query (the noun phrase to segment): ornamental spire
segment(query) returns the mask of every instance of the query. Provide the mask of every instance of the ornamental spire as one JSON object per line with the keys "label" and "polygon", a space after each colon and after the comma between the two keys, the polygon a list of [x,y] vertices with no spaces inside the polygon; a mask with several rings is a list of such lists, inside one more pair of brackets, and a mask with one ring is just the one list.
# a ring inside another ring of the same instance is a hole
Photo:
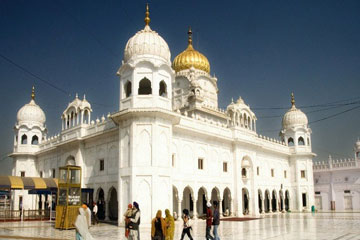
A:
{"label": "ornamental spire", "polygon": [[294,94],[292,91],[291,96],[291,101],[292,107],[295,107],[295,103]]}
{"label": "ornamental spire", "polygon": [[31,97],[32,100],[35,100],[35,90],[34,86],[32,86],[32,90]]}
{"label": "ornamental spire", "polygon": [[146,9],[144,23],[145,21],[145,26],[149,26],[150,21],[149,12],[149,7],[147,2],[146,7]]}
{"label": "ornamental spire", "polygon": [[188,35],[188,46],[192,46],[192,33],[191,26],[189,26]]}

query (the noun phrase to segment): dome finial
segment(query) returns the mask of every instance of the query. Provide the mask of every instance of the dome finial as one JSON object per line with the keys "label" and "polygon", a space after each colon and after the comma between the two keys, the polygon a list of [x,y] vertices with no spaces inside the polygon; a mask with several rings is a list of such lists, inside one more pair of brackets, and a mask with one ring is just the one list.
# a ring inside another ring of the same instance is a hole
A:
{"label": "dome finial", "polygon": [[294,94],[292,91],[291,96],[291,103],[294,108],[295,104]]}
{"label": "dome finial", "polygon": [[191,26],[189,26],[188,35],[188,46],[192,46],[192,33]]}
{"label": "dome finial", "polygon": [[149,26],[150,21],[149,12],[149,6],[147,2],[146,6],[146,10],[144,22],[145,22],[145,26]]}
{"label": "dome finial", "polygon": [[32,100],[35,100],[35,90],[34,86],[32,86],[32,90],[31,97]]}

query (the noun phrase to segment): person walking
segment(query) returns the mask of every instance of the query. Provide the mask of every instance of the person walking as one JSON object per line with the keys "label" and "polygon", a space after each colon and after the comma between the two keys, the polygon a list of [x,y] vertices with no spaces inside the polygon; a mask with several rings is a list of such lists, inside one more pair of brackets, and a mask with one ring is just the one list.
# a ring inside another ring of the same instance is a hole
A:
{"label": "person walking", "polygon": [[92,209],[93,215],[93,221],[94,225],[98,224],[98,217],[97,215],[98,211],[98,207],[96,203],[97,202],[93,202],[93,211]]}
{"label": "person walking", "polygon": [[79,210],[79,214],[76,219],[74,224],[76,228],[76,240],[93,240],[93,238],[89,231],[88,220],[87,221],[86,210],[82,207],[80,207]]}
{"label": "person walking", "polygon": [[130,219],[130,222],[129,226],[130,230],[129,239],[132,240],[140,240],[140,234],[139,229],[141,212],[140,211],[138,203],[134,201],[133,204],[133,208],[132,215]]}
{"label": "person walking", "polygon": [[175,223],[173,215],[172,217],[168,208],[167,210],[166,208],[165,212],[166,218],[165,216],[166,230],[166,235],[165,240],[173,240],[174,238]]}
{"label": "person walking", "polygon": [[161,210],[158,210],[156,216],[152,221],[151,228],[151,239],[154,240],[165,240],[166,232],[166,225],[165,221],[162,217],[162,213]]}
{"label": "person walking", "polygon": [[86,204],[87,203],[83,203],[82,206],[82,207],[85,211],[86,221],[87,219],[88,228],[90,228],[91,224],[91,211]]}
{"label": "person walking", "polygon": [[218,202],[216,201],[213,202],[214,207],[213,220],[212,225],[214,226],[213,229],[213,235],[214,235],[213,239],[216,240],[220,240],[218,233],[218,227],[220,223],[220,217],[218,207]]}
{"label": "person walking", "polygon": [[212,240],[214,239],[210,234],[212,223],[212,219],[213,217],[211,209],[211,203],[209,202],[207,202],[207,206],[206,223],[206,240]]}
{"label": "person walking", "polygon": [[185,209],[184,208],[182,217],[183,221],[183,229],[181,237],[181,240],[183,240],[186,233],[187,235],[188,236],[190,240],[194,240],[193,239],[191,235],[190,230],[193,228],[191,228],[189,212],[188,209]]}
{"label": "person walking", "polygon": [[125,213],[124,215],[125,219],[125,237],[128,238],[129,236],[130,230],[129,226],[130,222],[130,219],[133,213],[132,212],[132,204],[128,204],[128,208]]}

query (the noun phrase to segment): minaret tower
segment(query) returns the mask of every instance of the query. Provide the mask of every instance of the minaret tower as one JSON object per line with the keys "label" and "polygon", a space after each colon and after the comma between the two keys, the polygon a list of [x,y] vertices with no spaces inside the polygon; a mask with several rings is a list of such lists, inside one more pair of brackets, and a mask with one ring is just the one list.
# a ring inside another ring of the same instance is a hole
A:
{"label": "minaret tower", "polygon": [[47,130],[45,124],[46,119],[45,115],[43,111],[35,102],[35,89],[36,88],[32,87],[31,99],[29,103],[25,105],[18,111],[17,116],[17,121],[14,128],[15,132],[14,143],[14,153],[33,153],[39,150],[38,146],[46,136]]}
{"label": "minaret tower", "polygon": [[141,208],[141,222],[150,223],[151,218],[155,217],[157,209],[168,208],[172,211],[172,186],[170,181],[171,163],[172,124],[178,116],[173,112],[171,103],[172,95],[172,83],[174,79],[174,72],[171,66],[169,46],[161,36],[150,28],[149,8],[147,4],[144,21],[145,27],[128,40],[125,48],[123,62],[117,73],[120,77],[120,107],[119,112],[112,114],[111,118],[119,127],[119,179],[120,199],[118,208],[120,216],[127,208],[128,202],[137,201]]}
{"label": "minaret tower", "polygon": [[[31,99],[29,103],[24,105],[17,113],[17,121],[14,128],[14,133],[15,131],[13,153],[9,155],[13,158],[13,165],[12,174],[13,176],[32,177],[40,177],[40,174],[37,169],[36,154],[39,150],[39,146],[46,136],[47,130],[45,124],[46,118],[43,111],[35,102],[35,88],[32,87]],[[26,197],[27,192],[14,191],[12,195],[14,209],[19,210],[19,202],[22,202],[23,208],[29,208],[31,205],[31,198]]]}
{"label": "minaret tower", "polygon": [[285,114],[282,120],[282,129],[280,133],[282,140],[288,145],[289,151],[289,162],[292,175],[291,179],[293,187],[293,192],[297,195],[292,198],[290,205],[299,211],[310,211],[311,206],[314,205],[314,193],[313,170],[313,164],[312,160],[315,155],[311,149],[311,130],[308,125],[308,121],[307,117],[300,109],[296,108],[294,95],[292,92],[291,97],[291,107]]}

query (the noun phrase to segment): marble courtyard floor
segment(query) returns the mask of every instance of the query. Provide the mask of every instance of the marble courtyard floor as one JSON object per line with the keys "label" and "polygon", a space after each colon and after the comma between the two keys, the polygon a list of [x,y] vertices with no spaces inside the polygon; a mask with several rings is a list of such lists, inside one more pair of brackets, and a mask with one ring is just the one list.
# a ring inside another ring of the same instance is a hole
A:
{"label": "marble courtyard floor", "polygon": [[[230,221],[222,221],[219,228],[220,238],[223,240],[237,240],[244,239],[248,240],[263,239],[276,239],[297,240],[308,239],[345,240],[360,239],[360,213],[288,213],[284,214],[267,215],[263,218],[255,220],[238,222]],[[75,239],[75,230],[62,231],[54,229],[54,222],[33,222],[12,222],[0,223],[0,239],[37,239],[42,240]],[[95,239],[99,239],[103,240],[110,239],[124,239],[124,228],[105,223],[101,223],[92,227],[90,230]],[[204,235],[205,231],[205,220],[197,220],[193,222],[193,230],[192,234],[195,240],[200,239],[205,239]],[[150,239],[150,227],[142,227],[140,236],[142,240]],[[176,224],[175,240],[180,239],[181,229],[182,227],[181,222],[177,221]]]}

